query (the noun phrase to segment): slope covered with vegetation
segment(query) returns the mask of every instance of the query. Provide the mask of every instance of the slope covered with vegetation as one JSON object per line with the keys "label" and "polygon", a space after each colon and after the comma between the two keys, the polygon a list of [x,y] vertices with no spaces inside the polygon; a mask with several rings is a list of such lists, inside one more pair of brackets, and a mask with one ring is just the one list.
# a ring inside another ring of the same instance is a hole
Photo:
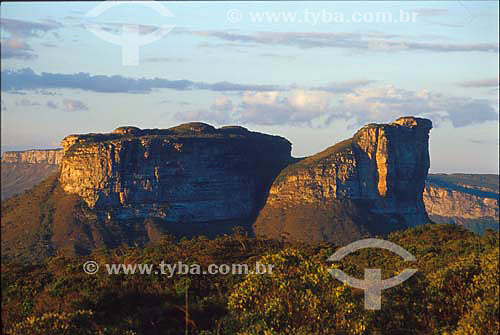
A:
{"label": "slope covered with vegetation", "polygon": [[2,237],[1,242],[2,260],[12,260],[29,264],[42,262],[48,257],[59,254],[72,255],[83,255],[88,254],[94,249],[102,247],[114,248],[120,245],[142,245],[156,234],[152,222],[147,223],[139,222],[126,222],[126,224],[112,220],[98,220],[96,212],[92,210],[76,195],[66,193],[61,187],[57,179],[58,175],[54,174],[30,190],[8,199],[2,202],[1,221],[1,229]]}
{"label": "slope covered with vegetation", "polygon": [[[187,327],[189,334],[381,334],[475,334],[494,335],[499,327],[498,289],[498,234],[492,232],[480,237],[454,225],[427,225],[391,234],[388,239],[402,246],[417,258],[417,262],[405,262],[396,255],[377,249],[364,249],[345,257],[339,264],[325,261],[337,249],[333,244],[325,243],[311,245],[250,238],[239,231],[232,235],[211,240],[202,237],[178,242],[169,237],[148,248],[120,248],[113,251],[97,250],[87,257],[52,257],[44,265],[24,266],[7,263],[2,264],[2,310],[3,332],[11,335],[32,334],[72,335],[93,334],[182,334]],[[200,264],[204,269],[210,264],[225,264],[246,263],[253,267],[256,261],[274,266],[272,273],[260,274],[211,275],[193,274],[168,276],[159,274],[106,274],[104,264],[158,264],[162,261],[169,263]],[[363,292],[346,286],[330,276],[327,269],[337,266],[349,274],[362,280],[364,268],[381,268],[383,278],[391,277],[406,268],[417,268],[418,272],[404,283],[382,292],[382,309],[378,311],[363,310]],[[88,259],[100,263],[101,269],[96,275],[84,274],[82,266]]]}
{"label": "slope covered with vegetation", "polygon": [[40,163],[36,164],[22,163],[9,163],[1,162],[1,199],[3,200],[27,190],[31,189],[35,185],[39,183],[57,171],[57,165]]}

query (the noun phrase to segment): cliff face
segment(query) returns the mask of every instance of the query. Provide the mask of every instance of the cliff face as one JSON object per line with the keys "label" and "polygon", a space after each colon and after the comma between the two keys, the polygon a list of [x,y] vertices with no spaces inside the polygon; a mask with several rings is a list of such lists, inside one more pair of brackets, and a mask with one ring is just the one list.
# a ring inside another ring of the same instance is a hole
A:
{"label": "cliff face", "polygon": [[425,186],[423,197],[426,208],[429,215],[436,215],[446,217],[460,217],[466,219],[475,219],[485,217],[498,218],[498,198],[488,197],[484,197],[455,190],[444,188],[430,184]]}
{"label": "cliff face", "polygon": [[50,175],[56,173],[58,169],[58,165],[62,158],[64,152],[60,149],[52,149],[50,150],[38,150],[16,151],[3,152],[1,160],[1,199],[3,200],[20,193],[31,188],[43,180]]}
{"label": "cliff face", "polygon": [[362,128],[350,139],[342,142],[320,153],[293,164],[284,169],[273,183],[265,206],[261,211],[254,227],[257,234],[274,237],[287,236],[294,239],[315,240],[327,240],[344,243],[364,235],[387,232],[398,228],[409,227],[429,222],[422,199],[422,192],[430,163],[428,149],[429,130],[433,127],[430,120],[410,117],[403,117],[390,124],[371,124]]}
{"label": "cliff face", "polygon": [[431,175],[429,176],[424,189],[423,198],[427,212],[433,221],[439,223],[453,223],[463,225],[467,228],[480,234],[489,228],[498,229],[499,213],[499,200],[498,175],[470,175],[456,174],[454,175]]}
{"label": "cliff face", "polygon": [[284,138],[251,132],[241,127],[225,127],[218,129],[202,123],[192,123],[164,130],[153,129],[143,130],[133,127],[122,127],[109,134],[70,135],[62,141],[65,154],[62,160],[59,180],[65,192],[79,195],[91,209],[95,209],[100,216],[109,219],[158,218],[165,222],[190,223],[240,219],[248,219],[255,215],[272,180],[290,159],[291,144]]}
{"label": "cliff face", "polygon": [[43,164],[56,165],[60,163],[63,155],[63,150],[59,149],[50,149],[46,150],[36,150],[18,151],[14,151],[4,152],[1,159],[2,163],[12,163]]}

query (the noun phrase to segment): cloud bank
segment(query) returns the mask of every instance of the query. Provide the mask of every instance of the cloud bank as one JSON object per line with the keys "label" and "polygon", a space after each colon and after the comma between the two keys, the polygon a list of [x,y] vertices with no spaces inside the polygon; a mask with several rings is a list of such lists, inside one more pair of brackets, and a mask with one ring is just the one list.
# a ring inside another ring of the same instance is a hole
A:
{"label": "cloud bank", "polygon": [[257,91],[268,91],[282,89],[274,85],[264,85],[242,84],[227,82],[210,83],[198,82],[187,80],[171,80],[160,78],[146,79],[148,78],[132,78],[119,75],[108,76],[104,75],[92,75],[88,73],[63,74],[57,73],[49,73],[43,72],[39,74],[35,73],[31,68],[27,68],[19,70],[5,70],[1,72],[2,83],[1,87],[2,91],[16,91],[43,89],[61,89],[65,88],[74,89],[105,93],[148,93],[155,89],[191,90],[196,89],[215,91],[244,91],[248,90]]}
{"label": "cloud bank", "polygon": [[[108,93],[149,93],[155,89],[192,90],[207,90],[217,93],[214,102],[210,107],[175,112],[174,118],[184,121],[208,121],[220,124],[235,123],[245,123],[263,125],[300,125],[327,124],[339,119],[350,121],[353,127],[369,122],[386,122],[402,115],[411,115],[429,117],[437,123],[447,121],[457,128],[498,119],[498,110],[494,101],[457,96],[448,96],[432,91],[411,91],[380,83],[373,80],[355,80],[340,82],[332,82],[314,87],[307,87],[246,84],[229,82],[207,83],[188,80],[170,80],[162,78],[133,78],[121,76],[92,75],[88,73],[65,74],[51,73],[38,74],[29,68],[16,71],[2,70],[2,91],[12,93],[29,91],[34,92],[44,92],[48,89],[78,89],[95,92]],[[89,107],[71,100],[62,102],[62,108],[67,111],[86,111]],[[494,83],[491,79],[461,83],[469,87],[488,87]],[[237,93],[231,99],[225,93]],[[58,108],[54,104],[47,107],[51,109]]]}
{"label": "cloud bank", "polygon": [[286,92],[280,91],[259,92],[247,91],[242,93],[238,103],[227,97],[217,97],[214,103],[210,109],[201,109],[175,113],[174,117],[181,121],[204,121],[222,124],[234,123],[241,124],[272,125],[327,125],[336,120],[344,120],[349,122],[353,128],[372,122],[388,122],[403,115],[412,115],[430,118],[438,125],[444,122],[449,122],[455,127],[462,127],[490,121],[498,120],[498,113],[492,101],[467,97],[448,96],[429,91],[409,91],[389,85],[360,87],[351,92],[341,94],[318,90],[293,89]]}

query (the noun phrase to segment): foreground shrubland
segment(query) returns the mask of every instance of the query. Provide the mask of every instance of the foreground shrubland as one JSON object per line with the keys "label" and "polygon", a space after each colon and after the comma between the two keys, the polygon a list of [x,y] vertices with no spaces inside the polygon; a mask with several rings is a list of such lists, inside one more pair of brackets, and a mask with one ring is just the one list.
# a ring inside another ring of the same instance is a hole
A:
{"label": "foreground shrubland", "polygon": [[[325,261],[338,248],[330,244],[311,245],[249,238],[240,232],[212,240],[204,238],[177,241],[167,237],[157,244],[144,248],[124,248],[94,251],[91,256],[74,258],[54,257],[42,265],[2,264],[2,306],[3,334],[55,335],[112,334],[121,335],[144,334],[183,334],[187,326],[189,334],[381,334],[484,334],[496,334],[499,326],[499,272],[498,233],[489,232],[483,236],[477,236],[456,226],[446,225],[427,225],[392,234],[387,238],[405,248],[417,258],[417,263],[406,262],[394,254],[378,249],[364,249],[352,254],[335,264]],[[109,275],[103,270],[92,276],[83,272],[82,265],[89,260],[94,260],[101,264],[178,263],[201,265],[247,263],[251,267],[257,262],[274,265],[272,273],[260,274],[194,275],[175,275],[170,277],[160,274]],[[365,268],[381,268],[383,278],[389,278],[406,268],[418,268],[418,272],[403,284],[382,291],[382,310],[369,312],[363,308],[363,292],[346,286],[330,276],[327,270],[336,266],[354,277],[362,279]]]}

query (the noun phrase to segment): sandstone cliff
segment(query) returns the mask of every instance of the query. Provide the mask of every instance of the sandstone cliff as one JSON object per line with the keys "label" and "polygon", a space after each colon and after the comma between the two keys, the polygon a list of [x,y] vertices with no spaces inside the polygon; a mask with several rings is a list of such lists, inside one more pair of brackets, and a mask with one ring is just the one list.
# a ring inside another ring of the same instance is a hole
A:
{"label": "sandstone cliff", "polygon": [[345,243],[363,236],[386,232],[405,227],[409,227],[429,222],[422,199],[422,192],[430,163],[428,148],[429,130],[433,127],[430,120],[411,117],[403,117],[390,124],[370,124],[362,128],[350,139],[344,141],[322,152],[291,165],[282,171],[272,185],[265,206],[261,211],[254,226],[257,235],[308,240],[324,240]]}
{"label": "sandstone cliff", "polygon": [[100,218],[126,220],[133,219],[158,218],[165,222],[186,223],[252,219],[262,204],[267,189],[275,176],[290,160],[291,144],[284,138],[252,132],[240,127],[225,127],[218,129],[204,123],[191,123],[164,130],[122,127],[109,134],[70,135],[62,141],[64,152],[59,180],[65,192],[79,195],[91,209],[96,210]]}
{"label": "sandstone cliff", "polygon": [[51,149],[49,150],[38,150],[16,151],[3,152],[1,160],[1,200],[5,199],[29,189],[43,180],[50,175],[57,172],[59,164],[64,152],[60,149]]}
{"label": "sandstone cliff", "polygon": [[1,163],[12,163],[43,164],[56,165],[60,163],[64,152],[60,149],[49,149],[47,150],[37,150],[15,151],[10,151],[2,153]]}
{"label": "sandstone cliff", "polygon": [[429,176],[424,189],[423,198],[427,212],[432,220],[437,223],[453,223],[462,225],[469,229],[478,233],[483,233],[487,228],[498,229],[499,215],[499,200],[498,175],[473,175],[457,174],[447,175],[441,174]]}

